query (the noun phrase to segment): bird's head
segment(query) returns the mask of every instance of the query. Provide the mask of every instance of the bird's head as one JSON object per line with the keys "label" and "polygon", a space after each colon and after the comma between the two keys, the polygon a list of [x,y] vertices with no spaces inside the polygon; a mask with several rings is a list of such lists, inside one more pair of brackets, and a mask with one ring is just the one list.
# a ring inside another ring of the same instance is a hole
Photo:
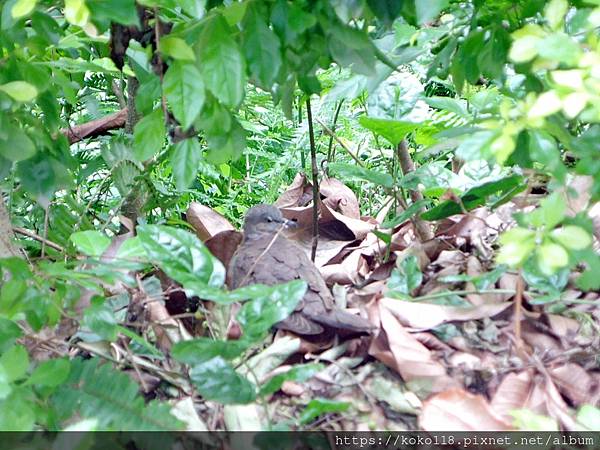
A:
{"label": "bird's head", "polygon": [[245,239],[255,239],[264,235],[273,235],[283,228],[292,228],[296,226],[296,222],[284,218],[279,209],[271,205],[263,205],[255,206],[249,209],[246,214],[243,228]]}

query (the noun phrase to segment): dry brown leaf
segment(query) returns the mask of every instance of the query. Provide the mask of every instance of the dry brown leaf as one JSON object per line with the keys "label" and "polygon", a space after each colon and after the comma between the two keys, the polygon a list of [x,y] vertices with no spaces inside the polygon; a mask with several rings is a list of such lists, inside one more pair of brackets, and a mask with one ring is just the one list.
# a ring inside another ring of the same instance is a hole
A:
{"label": "dry brown leaf", "polygon": [[560,392],[565,396],[576,406],[580,406],[585,403],[589,403],[590,398],[596,393],[597,387],[592,377],[579,365],[573,363],[569,363],[558,367],[550,369],[548,371]]}
{"label": "dry brown leaf", "polygon": [[234,230],[234,228],[228,220],[211,208],[196,202],[192,202],[188,208],[186,215],[186,220],[194,229],[199,239],[204,242],[219,233],[226,230]]}
{"label": "dry brown leaf", "polygon": [[224,230],[209,238],[205,243],[210,252],[218,259],[222,262],[225,267],[227,267],[235,251],[240,244],[243,238],[243,233],[233,230]]}
{"label": "dry brown leaf", "polygon": [[301,206],[305,206],[308,202],[312,200],[312,193],[311,191],[312,185],[306,178],[305,174],[301,173],[298,173],[291,184],[286,190],[277,200],[277,201],[273,204],[279,208],[288,208]]}
{"label": "dry brown leaf", "polygon": [[382,307],[390,311],[403,325],[418,329],[424,330],[434,328],[443,323],[454,321],[464,321],[481,319],[487,317],[492,317],[506,309],[511,304],[507,302],[498,304],[487,304],[474,307],[459,307],[404,301],[385,297],[379,300]]}
{"label": "dry brown leaf", "polygon": [[379,308],[378,317],[374,317],[373,312],[370,308],[370,319],[372,323],[375,318],[379,318],[382,329],[376,338],[372,342],[368,353],[399,373],[406,382],[417,382],[420,387],[428,392],[438,392],[456,385],[456,381],[451,379],[447,374],[445,368],[438,362],[433,359],[432,352],[411,335],[386,308]]}
{"label": "dry brown leaf", "polygon": [[472,394],[462,389],[456,388],[435,395],[425,401],[419,419],[419,426],[426,431],[507,431],[512,429],[511,425],[499,416],[482,396]]}
{"label": "dry brown leaf", "polygon": [[550,416],[558,421],[567,430],[572,431],[576,430],[577,426],[575,421],[572,416],[572,413],[562,397],[555,385],[549,377],[544,376],[544,380],[539,383],[535,383],[527,408],[539,414]]}
{"label": "dry brown leaf", "polygon": [[510,373],[504,378],[498,387],[491,401],[491,408],[508,422],[512,421],[511,411],[526,408],[528,407],[533,387],[533,370],[529,370],[518,373]]}
{"label": "dry brown leaf", "polygon": [[360,219],[360,211],[358,201],[353,191],[337,179],[325,177],[319,184],[319,190],[321,195],[325,197],[324,203],[334,210],[338,211],[345,216],[356,219]]}

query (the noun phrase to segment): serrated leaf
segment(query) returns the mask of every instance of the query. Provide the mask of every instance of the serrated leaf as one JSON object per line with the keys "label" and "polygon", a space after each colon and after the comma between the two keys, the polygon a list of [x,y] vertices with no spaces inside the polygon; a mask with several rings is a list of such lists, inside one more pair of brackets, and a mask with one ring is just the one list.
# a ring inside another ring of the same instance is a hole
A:
{"label": "serrated leaf", "polygon": [[142,162],[147,160],[156,154],[162,147],[164,143],[166,134],[164,119],[162,110],[157,109],[139,121],[134,128],[134,143],[133,148],[134,154],[138,161]]}
{"label": "serrated leaf", "polygon": [[3,317],[0,317],[0,354],[4,353],[15,341],[18,338],[22,335],[22,331],[16,323],[11,320],[7,319]]}
{"label": "serrated leaf", "polygon": [[257,9],[256,4],[252,4],[245,17],[244,24],[244,36],[243,47],[250,72],[253,78],[257,80],[259,85],[267,90],[271,88],[278,75],[282,62],[279,38],[269,27],[267,23]]}
{"label": "serrated leaf", "polygon": [[181,191],[186,189],[192,185],[197,174],[199,164],[202,158],[202,150],[198,141],[196,138],[188,138],[174,145],[171,157],[171,163],[173,170],[173,174],[177,190]]}
{"label": "serrated leaf", "polygon": [[413,123],[394,120],[382,119],[361,116],[359,119],[359,123],[364,127],[381,136],[388,140],[394,146],[398,145],[407,135],[420,127],[420,124]]}
{"label": "serrated leaf", "polygon": [[192,367],[189,374],[193,384],[197,388],[199,393],[206,399],[215,401],[225,404],[246,404],[252,402],[256,397],[256,386],[244,377],[236,372],[226,360],[219,356],[216,356],[202,363]]}
{"label": "serrated leaf", "polygon": [[14,345],[0,356],[0,370],[3,374],[6,381],[11,382],[15,381],[24,377],[29,366],[29,356],[26,349],[21,345]]}
{"label": "serrated leaf", "polygon": [[236,42],[232,37],[232,31],[224,18],[220,15],[215,15],[206,21],[199,40],[195,48],[200,71],[207,88],[220,102],[229,107],[236,107],[241,103],[245,90],[245,73],[244,60]]}
{"label": "serrated leaf", "polygon": [[69,239],[70,239],[78,250],[82,253],[89,256],[99,257],[107,249],[111,242],[109,238],[99,231],[93,230],[88,230],[84,231],[78,232],[72,234]]}
{"label": "serrated leaf", "polygon": [[170,107],[175,117],[180,123],[183,129],[188,129],[194,122],[200,113],[204,104],[205,98],[205,89],[201,74],[195,66],[189,63],[174,62],[166,72],[163,83],[163,88]]}

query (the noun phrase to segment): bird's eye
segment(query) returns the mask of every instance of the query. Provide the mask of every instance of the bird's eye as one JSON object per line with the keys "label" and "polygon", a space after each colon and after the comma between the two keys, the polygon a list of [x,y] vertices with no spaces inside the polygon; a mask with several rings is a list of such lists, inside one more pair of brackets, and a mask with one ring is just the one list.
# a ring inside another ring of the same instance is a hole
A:
{"label": "bird's eye", "polygon": [[266,221],[270,223],[274,221],[273,220],[271,217],[267,217],[266,220]]}

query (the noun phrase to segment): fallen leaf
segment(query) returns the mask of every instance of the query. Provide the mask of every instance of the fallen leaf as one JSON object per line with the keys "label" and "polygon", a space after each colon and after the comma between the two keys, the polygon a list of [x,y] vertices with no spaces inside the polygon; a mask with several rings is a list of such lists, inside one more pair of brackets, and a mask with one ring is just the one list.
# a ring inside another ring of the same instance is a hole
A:
{"label": "fallen leaf", "polygon": [[528,406],[533,387],[533,370],[529,370],[518,373],[509,373],[501,382],[492,398],[491,405],[493,410],[508,422],[512,422],[511,411],[525,408]]}
{"label": "fallen leaf", "polygon": [[481,319],[487,317],[492,317],[501,312],[512,304],[508,302],[497,304],[487,304],[474,307],[459,307],[440,305],[418,302],[403,301],[385,297],[379,300],[382,307],[390,311],[403,325],[422,330],[430,329],[434,328],[443,323],[454,321],[465,321]]}
{"label": "fallen leaf", "polygon": [[228,220],[211,208],[196,202],[192,202],[189,206],[186,215],[186,220],[194,229],[199,239],[203,242],[207,241],[208,239],[225,230],[234,230],[234,228]]}
{"label": "fallen leaf", "polygon": [[230,261],[235,251],[241,243],[243,238],[243,233],[233,230],[224,230],[209,238],[205,243],[206,246],[213,255],[222,262],[225,267],[228,267]]}
{"label": "fallen leaf", "polygon": [[482,396],[472,394],[459,388],[455,388],[435,395],[425,401],[419,418],[419,426],[426,431],[446,431],[451,430],[456,432],[461,431],[507,431],[512,429],[510,423],[502,419]]}
{"label": "fallen leaf", "polygon": [[[434,360],[432,352],[411,335],[386,308],[379,308],[379,317],[382,329],[370,345],[369,352],[374,357],[398,372],[407,383],[412,383],[426,393],[438,392],[456,385],[456,381],[448,376],[444,367],[438,362]],[[370,310],[370,319],[373,324],[374,318]]]}

